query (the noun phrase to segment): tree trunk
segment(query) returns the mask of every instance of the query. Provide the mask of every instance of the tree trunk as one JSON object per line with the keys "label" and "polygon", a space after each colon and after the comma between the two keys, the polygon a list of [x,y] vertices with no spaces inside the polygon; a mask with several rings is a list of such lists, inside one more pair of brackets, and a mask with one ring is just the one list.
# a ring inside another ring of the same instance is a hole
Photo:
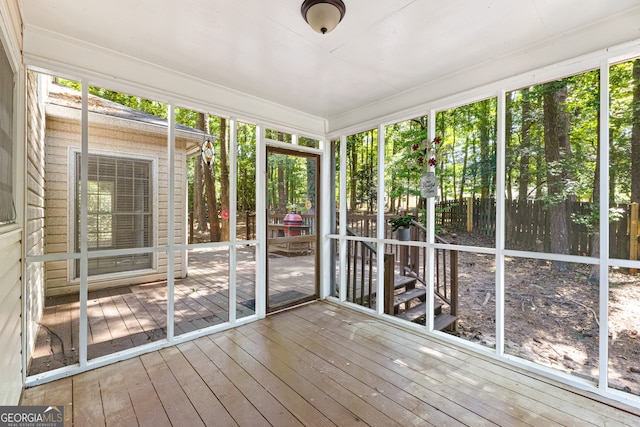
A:
{"label": "tree trunk", "polygon": [[[600,232],[595,232],[591,237],[591,256],[596,258],[600,256],[599,246],[600,244]],[[592,284],[598,284],[600,279],[599,275],[600,271],[600,265],[592,265],[590,269],[590,273],[588,277],[588,282]]]}
{"label": "tree trunk", "polygon": [[631,157],[632,164],[631,169],[631,202],[640,203],[640,58],[633,61],[633,94],[632,109],[633,113],[632,120]]}
{"label": "tree trunk", "polygon": [[210,234],[210,238],[211,242],[216,242],[220,241],[220,228],[218,216],[218,209],[216,197],[214,170],[214,166],[207,166],[201,158],[201,160],[204,169],[205,185],[207,193],[207,202],[209,214]]}
{"label": "tree trunk", "polygon": [[530,178],[529,168],[531,139],[530,131],[532,122],[531,117],[531,109],[530,94],[528,89],[522,90],[523,95],[522,106],[522,140],[520,150],[519,175],[518,200],[522,203],[526,202],[528,195],[528,190]]}
{"label": "tree trunk", "polygon": [[[511,143],[513,131],[513,92],[506,93],[505,107],[506,111],[505,118],[505,142],[507,163],[506,166],[506,198],[510,203],[513,199],[513,171],[515,167],[515,159],[514,150]],[[508,215],[506,219],[510,219]]]}
{"label": "tree trunk", "polygon": [[194,188],[194,197],[195,211],[194,215],[198,220],[198,232],[205,232],[207,229],[207,212],[204,185],[204,177],[203,164],[201,160],[201,156],[200,155],[195,164],[196,178]]}
{"label": "tree trunk", "polygon": [[489,120],[490,116],[490,109],[489,100],[486,100],[479,103],[480,123],[480,142],[480,174],[481,198],[484,200],[489,198],[491,193],[491,182],[494,169],[490,158],[491,156],[489,141],[491,134],[492,121]]}
{"label": "tree trunk", "polygon": [[[600,199],[600,147],[601,143],[600,132],[600,115],[598,118],[596,129],[596,139],[595,154],[596,158],[592,193],[592,202],[595,209],[599,209]],[[600,241],[599,224],[596,219],[600,216],[591,219],[595,230],[591,235],[590,250],[590,256],[595,258],[599,257],[600,251],[599,245]],[[599,265],[591,265],[588,279],[589,283],[595,284],[599,283],[599,274],[600,270]]]}
{"label": "tree trunk", "polygon": [[467,137],[465,140],[464,156],[461,177],[460,184],[459,199],[460,201],[464,200],[464,195],[466,178],[467,172],[469,145]]}
{"label": "tree trunk", "polygon": [[[221,210],[226,210],[228,213],[229,207],[229,172],[227,150],[227,120],[223,118],[220,118],[220,131],[219,135],[220,145],[220,176],[221,198]],[[229,218],[222,218],[221,241],[229,241]]]}
{"label": "tree trunk", "polygon": [[[564,170],[565,163],[571,154],[566,148],[569,142],[569,117],[564,104],[567,97],[567,90],[566,83],[561,81],[547,84],[544,93],[544,132],[545,158],[547,165],[547,184],[549,200],[550,230],[550,251],[555,254],[569,254],[568,226],[567,226],[568,216],[565,191],[565,181],[567,177]],[[564,271],[568,269],[567,261],[552,261],[552,270]]]}
{"label": "tree trunk", "polygon": [[350,204],[349,209],[353,211],[356,210],[357,200],[357,165],[358,159],[355,141],[352,141],[349,152],[350,152],[351,161],[350,166]]}
{"label": "tree trunk", "polygon": [[[217,201],[215,185],[215,163],[210,166],[207,166],[201,156],[200,161],[203,172],[208,210],[210,238],[212,242],[220,241],[220,232]],[[202,130],[207,134],[209,134],[208,114],[198,113],[197,125],[201,123]]]}
{"label": "tree trunk", "polygon": [[284,214],[287,212],[286,205],[287,201],[285,189],[285,183],[284,170],[282,162],[279,162],[277,168],[277,180],[278,202],[278,211],[280,214]]}
{"label": "tree trunk", "polygon": [[[204,190],[204,184],[203,163],[200,156],[199,155],[195,163],[194,196],[194,218],[196,218],[198,222],[197,232],[205,232],[207,229],[207,213]],[[196,129],[200,130],[204,132],[205,127],[204,122],[204,114],[198,114],[196,121]]]}

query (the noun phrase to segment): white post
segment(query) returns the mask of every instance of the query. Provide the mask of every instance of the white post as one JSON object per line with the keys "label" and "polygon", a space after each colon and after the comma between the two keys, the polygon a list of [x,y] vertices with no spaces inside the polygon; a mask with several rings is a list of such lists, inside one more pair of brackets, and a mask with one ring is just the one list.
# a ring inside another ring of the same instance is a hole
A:
{"label": "white post", "polygon": [[168,223],[167,274],[167,296],[166,319],[167,341],[173,341],[175,332],[174,329],[175,287],[175,187],[175,111],[173,105],[168,105],[168,149],[167,153],[168,169]]}
{"label": "white post", "polygon": [[235,267],[237,263],[237,247],[236,243],[237,237],[237,218],[238,214],[237,209],[237,121],[234,119],[229,119],[229,172],[229,232],[229,238],[230,242],[229,249],[229,308],[229,322],[232,324],[236,322],[237,312],[236,304],[237,300],[237,276]]}
{"label": "white post", "polygon": [[88,191],[87,187],[88,183],[88,89],[89,85],[86,79],[81,82],[82,90],[81,113],[81,193],[80,220],[80,292],[79,296],[80,300],[79,341],[79,361],[81,368],[87,365],[88,319],[87,313],[88,299]]}
{"label": "white post", "polygon": [[[385,296],[385,280],[384,282],[385,273],[384,268],[385,264],[384,260],[385,246],[383,242],[385,231],[384,206],[385,186],[384,178],[385,166],[384,168],[385,129],[385,125],[378,125],[378,171],[377,175],[378,183],[377,208],[377,223],[376,228],[378,243],[377,248],[377,295],[381,296]],[[385,303],[384,298],[376,298],[376,310],[379,315],[384,313]]]}
{"label": "white post", "polygon": [[346,166],[347,148],[347,137],[343,135],[340,139],[340,191],[339,222],[340,226],[339,233],[340,237],[339,244],[339,294],[341,303],[346,301],[347,289],[346,281],[347,277],[346,267],[347,261],[346,250],[347,252],[347,241],[345,240],[347,224],[347,197],[346,192],[347,170]]}
{"label": "white post", "polygon": [[[427,290],[425,324],[427,331],[433,331],[434,325],[434,290],[435,252],[433,245],[435,241],[435,198],[426,198],[426,226],[427,230],[426,243],[426,272],[427,270],[426,280]],[[429,111],[427,139],[432,140],[436,137],[436,113],[434,109]],[[430,171],[435,171],[435,167],[430,167]]]}
{"label": "white post", "polygon": [[600,185],[599,224],[600,238],[599,245],[599,315],[600,319],[599,336],[599,389],[605,393],[608,388],[608,342],[608,306],[609,284],[608,280],[609,260],[609,225],[608,216],[609,208],[608,204],[609,198],[609,167],[610,163],[609,152],[609,61],[603,60],[600,67],[600,164],[605,166],[599,168],[600,174]]}
{"label": "white post", "polygon": [[266,228],[266,180],[267,178],[266,161],[265,131],[263,126],[256,125],[256,222],[255,226],[257,243],[256,248],[256,279],[255,302],[255,311],[258,318],[264,318],[266,315],[266,297],[267,275],[266,264],[267,252],[265,226]]}
{"label": "white post", "polygon": [[505,227],[505,204],[506,144],[506,104],[506,91],[503,90],[498,93],[497,108],[497,119],[496,164],[496,225],[497,223],[495,240],[496,250],[495,260],[496,264],[495,282],[496,302],[496,322],[495,326],[496,330],[496,354],[500,356],[504,354],[504,298],[505,292],[504,273]]}

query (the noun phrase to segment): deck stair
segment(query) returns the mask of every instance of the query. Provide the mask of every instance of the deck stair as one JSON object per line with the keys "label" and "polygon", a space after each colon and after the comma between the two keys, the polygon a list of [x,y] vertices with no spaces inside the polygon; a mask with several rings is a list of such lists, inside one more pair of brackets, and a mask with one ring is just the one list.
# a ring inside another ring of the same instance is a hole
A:
{"label": "deck stair", "polygon": [[[425,315],[427,307],[427,289],[423,286],[416,286],[417,280],[415,277],[395,275],[394,285],[393,310],[395,317],[408,321],[423,324],[426,322]],[[434,330],[444,330],[450,328],[455,324],[457,317],[449,314],[442,311],[443,303],[437,296],[434,300]]]}
{"label": "deck stair", "polygon": [[[425,324],[428,298],[434,298],[434,330],[456,330],[458,301],[458,251],[453,248],[435,248],[435,258],[431,272],[427,272],[426,249],[417,245],[398,245],[390,249],[384,256],[384,292],[383,305],[385,313],[415,323]],[[346,252],[346,300],[370,308],[376,308],[377,247],[370,242],[350,239],[347,243]],[[414,221],[411,241],[425,242],[426,228],[420,223]],[[433,297],[427,294],[427,278],[428,274],[433,274],[434,286]],[[455,241],[448,242],[435,235],[436,243],[455,245]],[[347,236],[358,236],[355,230],[347,227]],[[363,234],[369,237],[370,231]]]}

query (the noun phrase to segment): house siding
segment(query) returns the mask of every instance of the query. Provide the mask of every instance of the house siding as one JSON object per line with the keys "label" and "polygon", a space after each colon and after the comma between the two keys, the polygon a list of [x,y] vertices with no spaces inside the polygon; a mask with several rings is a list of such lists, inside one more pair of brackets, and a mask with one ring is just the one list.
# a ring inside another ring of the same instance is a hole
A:
{"label": "house siding", "polygon": [[21,328],[21,284],[22,254],[21,229],[0,234],[0,258],[3,264],[3,271],[0,277],[0,342],[2,346],[0,353],[0,405],[8,405],[17,404],[22,387]]}
{"label": "house siding", "polygon": [[[73,176],[73,153],[80,150],[81,144],[79,111],[48,104],[47,108],[45,140],[45,176],[46,186],[45,209],[45,243],[46,253],[73,253],[73,192],[69,175]],[[89,113],[89,151],[99,154],[150,158],[154,160],[153,181],[153,246],[167,246],[168,239],[168,157],[166,128],[151,126],[107,116]],[[154,256],[153,271],[134,271],[110,276],[90,278],[89,289],[94,290],[110,287],[165,280],[167,269],[167,253],[159,252]],[[175,201],[176,243],[185,243],[184,229],[187,218],[185,212],[186,144],[193,146],[195,142],[186,138],[176,138],[175,179],[176,186]],[[74,293],[79,292],[79,281],[72,277],[72,260],[46,262],[46,296]],[[183,264],[184,256],[179,252],[175,257],[175,277],[183,277],[187,274]]]}
{"label": "house siding", "polygon": [[[23,385],[22,368],[22,302],[21,298],[22,288],[22,261],[23,257],[22,234],[22,208],[23,200],[21,193],[24,183],[22,177],[22,145],[14,143],[14,164],[16,175],[14,198],[17,208],[18,224],[0,226],[0,405],[14,405],[18,403]],[[25,106],[19,101],[24,94],[21,87],[22,69],[22,24],[17,0],[0,1],[0,36],[5,52],[14,68],[17,89],[14,93],[14,137],[18,142],[23,135],[20,129],[21,121],[18,117],[18,112]]]}
{"label": "house siding", "polygon": [[[27,77],[27,148],[26,156],[27,160],[27,182],[26,197],[27,221],[25,229],[25,248],[27,255],[44,255],[45,199],[44,140],[44,105],[38,98],[38,78],[36,73],[28,72]],[[25,296],[25,315],[27,326],[25,333],[26,345],[26,360],[30,360],[35,344],[38,326],[43,314],[45,287],[44,263],[28,263],[25,272],[25,280],[29,284]]]}

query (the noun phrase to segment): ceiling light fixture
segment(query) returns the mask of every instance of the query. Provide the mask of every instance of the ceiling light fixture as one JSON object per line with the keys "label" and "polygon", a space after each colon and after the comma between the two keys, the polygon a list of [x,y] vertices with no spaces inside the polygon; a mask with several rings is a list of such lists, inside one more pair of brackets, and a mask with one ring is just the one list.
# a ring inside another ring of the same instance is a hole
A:
{"label": "ceiling light fixture", "polygon": [[346,11],[346,7],[342,0],[305,0],[301,7],[301,13],[305,20],[316,32],[324,34],[331,32],[343,18]]}

